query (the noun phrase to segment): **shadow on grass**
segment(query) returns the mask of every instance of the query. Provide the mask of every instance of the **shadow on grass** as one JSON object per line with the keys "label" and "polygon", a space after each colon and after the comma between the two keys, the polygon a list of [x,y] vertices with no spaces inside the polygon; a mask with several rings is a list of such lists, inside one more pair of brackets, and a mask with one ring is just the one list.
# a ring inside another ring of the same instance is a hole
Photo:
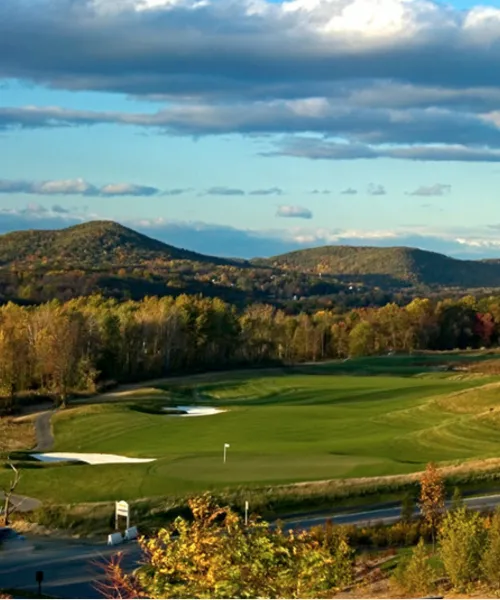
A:
{"label": "shadow on grass", "polygon": [[[238,389],[239,385],[229,382],[225,382],[216,385],[196,387],[197,397],[203,402],[197,402],[192,392],[185,400],[186,404],[204,404],[216,406],[268,406],[272,405],[305,406],[336,405],[352,405],[366,403],[385,402],[416,398],[440,394],[440,389],[436,388],[436,384],[431,382],[427,384],[413,385],[409,383],[407,387],[388,388],[379,390],[365,387],[349,387],[345,389],[345,396],[340,396],[341,389],[333,390],[336,395],[331,395],[328,390],[303,387],[286,388],[261,394],[256,398],[249,397],[221,398],[205,395],[211,393],[212,389],[230,394],[232,390]],[[463,388],[460,384],[454,385],[451,381],[448,386],[443,386],[442,393],[446,394]]]}
{"label": "shadow on grass", "polygon": [[[471,352],[415,353],[415,354],[376,356],[332,361],[313,364],[306,364],[284,365],[267,369],[259,369],[235,370],[234,373],[228,372],[221,373],[219,381],[225,381],[236,387],[241,383],[266,376],[264,371],[268,371],[269,376],[277,378],[293,375],[310,375],[315,376],[335,375],[379,376],[410,377],[424,373],[435,373],[439,367],[448,367],[452,372],[454,365],[500,359],[500,353],[492,350],[488,351],[480,351]],[[214,380],[210,381],[199,380],[199,384],[194,378],[192,386],[170,384],[166,383],[155,386],[159,390],[173,391],[182,395],[191,394],[193,387],[208,390],[221,387],[217,380],[217,372],[213,372]]]}

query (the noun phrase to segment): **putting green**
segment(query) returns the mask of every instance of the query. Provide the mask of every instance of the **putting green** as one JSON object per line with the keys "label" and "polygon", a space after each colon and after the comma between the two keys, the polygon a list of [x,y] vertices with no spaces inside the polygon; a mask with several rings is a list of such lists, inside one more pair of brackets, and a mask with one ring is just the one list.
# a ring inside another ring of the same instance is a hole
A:
{"label": "putting green", "polygon": [[[121,396],[119,401],[74,407],[54,415],[55,452],[98,452],[157,459],[154,463],[92,466],[31,463],[33,467],[23,479],[19,491],[37,498],[71,502],[130,499],[215,489],[228,486],[295,482],[308,480],[387,475],[421,470],[431,460],[441,462],[491,457],[500,455],[500,384],[497,379],[437,371],[413,358],[385,358],[310,367],[297,374],[253,372],[213,375],[206,378],[194,378],[186,385],[167,384]],[[190,405],[224,407],[228,412],[198,418],[176,418],[161,414],[163,406]],[[223,465],[223,446],[229,443],[227,463]]]}

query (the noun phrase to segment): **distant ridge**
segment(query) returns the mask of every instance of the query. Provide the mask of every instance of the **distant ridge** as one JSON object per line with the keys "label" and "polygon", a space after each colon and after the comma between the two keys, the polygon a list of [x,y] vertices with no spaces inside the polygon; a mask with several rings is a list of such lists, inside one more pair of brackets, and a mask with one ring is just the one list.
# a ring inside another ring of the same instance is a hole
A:
{"label": "distant ridge", "polygon": [[386,276],[408,284],[449,287],[475,288],[500,286],[500,261],[490,260],[473,261],[456,259],[434,252],[404,247],[327,246],[300,250],[264,259],[254,259],[255,263],[281,269],[320,274],[325,274],[348,277],[363,276]]}
{"label": "distant ridge", "polygon": [[[115,273],[123,267],[132,275],[135,267],[146,267],[170,279],[174,262],[177,277],[183,279],[186,268],[194,277],[202,271],[206,274],[201,291],[209,280],[218,281],[217,268],[229,267],[225,272],[235,278],[232,286],[236,290],[239,286],[237,273],[242,274],[257,290],[268,283],[271,277],[264,272],[271,269],[275,274],[294,272],[304,274],[316,281],[321,273],[333,282],[357,281],[371,287],[378,286],[392,290],[404,287],[460,288],[464,289],[485,288],[500,288],[500,260],[459,260],[434,252],[404,247],[328,246],[300,250],[268,258],[255,258],[250,261],[209,256],[167,244],[112,221],[92,221],[59,230],[35,230],[11,232],[0,236],[0,269],[7,270],[29,271],[54,269],[61,272],[81,269],[86,272],[99,270],[105,273]],[[260,269],[260,284],[248,270]]]}

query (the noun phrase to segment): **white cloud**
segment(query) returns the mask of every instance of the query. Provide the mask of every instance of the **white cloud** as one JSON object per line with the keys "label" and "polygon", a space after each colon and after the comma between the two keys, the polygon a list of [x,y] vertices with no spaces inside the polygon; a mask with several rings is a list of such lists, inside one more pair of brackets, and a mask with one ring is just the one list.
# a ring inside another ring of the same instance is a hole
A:
{"label": "white cloud", "polygon": [[267,188],[251,190],[248,195],[264,196],[273,195],[284,195],[284,192],[285,193],[283,189],[278,187],[274,187],[270,188]]}
{"label": "white cloud", "polygon": [[12,180],[0,179],[0,194],[31,194],[51,196],[64,195],[77,195],[103,197],[130,196],[155,196],[160,194],[165,195],[177,195],[183,193],[188,190],[177,189],[162,191],[156,187],[126,183],[112,183],[99,186],[90,183],[80,178],[75,179],[63,180],[32,181],[30,180]]}
{"label": "white cloud", "polygon": [[277,211],[276,216],[281,217],[290,218],[294,218],[311,219],[313,216],[312,212],[308,209],[300,206],[284,205],[279,206]]}
{"label": "white cloud", "polygon": [[377,196],[386,195],[387,193],[385,188],[383,185],[379,184],[370,183],[367,189],[368,194],[370,195]]}
{"label": "white cloud", "polygon": [[245,191],[239,188],[235,188],[224,186],[214,186],[206,190],[202,195],[228,196],[241,196],[245,195]]}
{"label": "white cloud", "polygon": [[50,195],[65,194],[84,194],[92,190],[92,186],[81,179],[74,180],[47,181],[33,184],[33,191],[34,193]]}
{"label": "white cloud", "polygon": [[468,147],[460,144],[406,145],[378,148],[369,145],[355,143],[351,144],[332,142],[314,137],[288,136],[275,144],[275,150],[260,153],[265,156],[286,156],[298,158],[306,158],[314,160],[352,160],[386,158],[417,161],[431,161],[440,162],[449,161],[472,162],[500,162],[500,148],[496,149],[487,147]]}
{"label": "white cloud", "polygon": [[451,192],[451,185],[447,184],[437,183],[430,186],[421,186],[416,189],[412,192],[407,193],[408,195],[413,196],[442,196]]}

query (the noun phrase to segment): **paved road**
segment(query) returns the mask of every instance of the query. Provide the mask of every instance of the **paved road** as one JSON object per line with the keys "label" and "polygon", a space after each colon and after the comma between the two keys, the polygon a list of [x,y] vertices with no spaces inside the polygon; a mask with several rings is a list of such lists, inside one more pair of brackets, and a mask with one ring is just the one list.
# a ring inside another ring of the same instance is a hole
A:
{"label": "paved road", "polygon": [[[102,598],[95,588],[95,582],[103,579],[102,564],[118,549],[108,547],[104,544],[87,544],[80,542],[65,541],[31,538],[26,541],[25,548],[12,551],[8,549],[0,550],[0,587],[10,587],[36,591],[35,574],[36,570],[43,570],[45,575],[43,590],[46,594],[61,598],[87,598],[91,599]],[[353,513],[315,515],[314,517],[303,517],[285,521],[285,528],[301,529],[323,524],[328,519],[339,524],[355,524],[359,525],[377,522],[391,523],[400,519],[400,507],[390,507]],[[141,555],[137,544],[129,543],[118,548],[125,553],[124,566],[131,570],[140,563]],[[466,498],[465,503],[471,508],[482,509],[500,505],[500,495]]]}
{"label": "paved road", "polygon": [[37,444],[33,451],[40,452],[47,452],[51,450],[54,444],[54,440],[51,428],[51,418],[55,411],[49,410],[38,414],[35,420],[35,429]]}
{"label": "paved road", "polygon": [[[334,523],[348,525],[346,524],[364,525],[382,522],[386,524],[390,524],[398,521],[401,517],[401,510],[399,506],[376,509],[360,512],[346,513],[330,515],[325,514],[308,517],[307,516],[284,521],[284,528],[303,528],[307,529],[317,525],[324,524],[326,520],[330,519]],[[470,509],[479,510],[496,507],[500,504],[500,494],[477,497],[465,498],[464,502]],[[445,504],[448,508],[452,505],[450,501]],[[419,515],[419,510],[415,510],[415,516]]]}
{"label": "paved road", "polygon": [[[11,495],[11,504],[16,507],[16,511],[21,512],[30,512],[40,507],[42,503],[36,499],[24,496],[16,495]],[[3,509],[4,499],[5,497],[4,492],[0,491],[0,514]]]}
{"label": "paved road", "polygon": [[[40,570],[44,572],[43,593],[60,598],[102,598],[95,586],[97,581],[104,579],[103,563],[117,550],[104,545],[88,545],[80,543],[40,540],[32,538],[22,543],[9,544],[4,550],[0,550],[0,588],[13,588],[37,592],[35,573]],[[137,543],[129,543],[121,548],[124,553],[124,567],[131,570],[140,562],[140,552]]]}

